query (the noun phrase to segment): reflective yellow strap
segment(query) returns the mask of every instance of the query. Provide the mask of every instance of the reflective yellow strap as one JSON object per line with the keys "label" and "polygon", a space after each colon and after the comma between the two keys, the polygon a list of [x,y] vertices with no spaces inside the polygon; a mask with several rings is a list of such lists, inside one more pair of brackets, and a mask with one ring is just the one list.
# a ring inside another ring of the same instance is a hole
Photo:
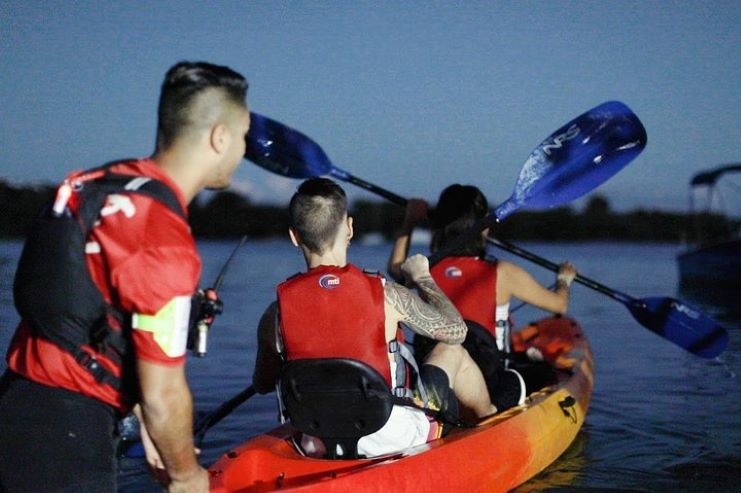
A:
{"label": "reflective yellow strap", "polygon": [[178,357],[185,354],[187,342],[191,300],[190,296],[176,296],[154,315],[149,315],[134,313],[132,319],[133,329],[151,332],[154,339],[168,357]]}

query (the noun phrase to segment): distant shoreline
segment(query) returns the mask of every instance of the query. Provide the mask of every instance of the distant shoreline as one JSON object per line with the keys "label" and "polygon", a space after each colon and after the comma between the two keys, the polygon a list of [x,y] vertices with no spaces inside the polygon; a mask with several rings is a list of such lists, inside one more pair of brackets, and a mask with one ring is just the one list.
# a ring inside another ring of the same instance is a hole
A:
{"label": "distant shoreline", "polygon": [[[580,212],[569,206],[542,211],[518,211],[496,227],[496,235],[510,240],[566,242],[607,241],[680,243],[695,242],[699,238],[717,238],[737,232],[741,226],[741,219],[730,219],[718,214],[690,214],[639,209],[623,213],[613,212],[607,199],[598,194],[591,197]],[[285,205],[252,204],[246,196],[231,191],[213,193],[207,201],[195,200],[189,208],[189,221],[195,237],[199,239],[237,238],[246,234],[253,239],[285,236],[288,226],[288,219]],[[0,180],[0,238],[24,238],[37,214],[54,196],[53,186],[13,186]],[[403,217],[403,209],[389,202],[358,200],[351,204],[350,213],[354,216],[356,235],[360,239],[370,234],[381,240],[391,240]]]}

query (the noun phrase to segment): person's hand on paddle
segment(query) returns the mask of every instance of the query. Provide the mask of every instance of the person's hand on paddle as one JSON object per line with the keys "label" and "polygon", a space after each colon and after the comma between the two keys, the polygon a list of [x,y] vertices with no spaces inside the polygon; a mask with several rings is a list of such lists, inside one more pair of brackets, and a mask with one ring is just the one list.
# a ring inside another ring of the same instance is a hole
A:
{"label": "person's hand on paddle", "polygon": [[401,231],[410,234],[416,226],[428,220],[429,206],[427,202],[423,199],[415,198],[410,198],[407,202],[404,219],[401,227]]}
{"label": "person's hand on paddle", "polygon": [[420,254],[416,254],[407,258],[401,265],[401,270],[407,280],[415,283],[420,279],[426,277],[430,277],[429,264],[428,258]]}
{"label": "person's hand on paddle", "polygon": [[577,275],[577,271],[574,265],[567,261],[560,264],[558,269],[557,278],[557,285],[559,286],[563,285],[568,289]]}

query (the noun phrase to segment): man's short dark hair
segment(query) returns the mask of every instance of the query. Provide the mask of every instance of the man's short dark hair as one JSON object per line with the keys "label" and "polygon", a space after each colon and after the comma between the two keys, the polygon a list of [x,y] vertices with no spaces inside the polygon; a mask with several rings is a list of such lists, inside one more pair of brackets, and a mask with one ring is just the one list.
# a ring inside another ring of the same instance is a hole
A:
{"label": "man's short dark hair", "polygon": [[[179,137],[189,130],[214,123],[212,119],[229,105],[246,107],[245,99],[248,85],[244,77],[230,68],[203,62],[179,62],[168,70],[162,84],[158,110],[158,134],[157,138],[158,148],[167,148]],[[198,97],[211,92],[213,97],[202,104],[200,110],[197,105]]]}
{"label": "man's short dark hair", "polygon": [[332,245],[342,221],[345,217],[347,212],[347,199],[344,190],[333,181],[325,178],[312,178],[303,182],[291,199],[289,207],[289,214],[290,226],[298,233],[301,243],[314,253],[321,254]]}

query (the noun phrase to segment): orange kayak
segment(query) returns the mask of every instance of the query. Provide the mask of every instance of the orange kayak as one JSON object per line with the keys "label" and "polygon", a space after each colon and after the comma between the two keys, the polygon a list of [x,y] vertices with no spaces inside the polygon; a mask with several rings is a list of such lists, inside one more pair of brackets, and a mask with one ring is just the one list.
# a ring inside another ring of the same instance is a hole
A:
{"label": "orange kayak", "polygon": [[367,459],[343,460],[314,459],[303,456],[292,446],[291,439],[297,433],[289,424],[253,438],[222,456],[209,470],[212,493],[283,491],[310,492],[386,492],[393,491],[438,492],[443,491],[488,492],[507,491],[523,483],[544,469],[562,454],[572,442],[583,424],[590,401],[593,384],[593,360],[588,341],[578,323],[571,318],[544,318],[513,334],[513,347],[518,352],[533,346],[539,348],[547,362],[559,370],[559,383],[531,394],[524,404],[484,420],[475,427],[454,429],[444,437],[396,454]]}

